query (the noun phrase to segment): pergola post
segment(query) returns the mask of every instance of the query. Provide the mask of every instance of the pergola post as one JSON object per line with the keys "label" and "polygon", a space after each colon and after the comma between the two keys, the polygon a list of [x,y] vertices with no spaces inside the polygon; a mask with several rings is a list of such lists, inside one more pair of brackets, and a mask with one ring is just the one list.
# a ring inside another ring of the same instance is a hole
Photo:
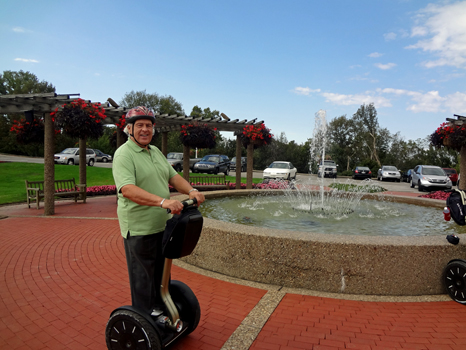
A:
{"label": "pergola post", "polygon": [[183,145],[183,178],[187,181],[189,182],[190,160],[190,147],[185,145]]}
{"label": "pergola post", "polygon": [[167,156],[168,152],[168,133],[167,131],[163,131],[162,134],[161,151],[165,157]]}
{"label": "pergola post", "polygon": [[253,163],[254,145],[250,142],[247,147],[247,184],[246,188],[248,189],[252,189],[253,171]]}
{"label": "pergola post", "polygon": [[[241,154],[242,147],[241,138],[241,134],[237,133],[236,136],[236,184],[235,188],[237,189],[241,189],[241,173],[242,169]],[[249,172],[249,167],[247,167],[247,172]],[[238,166],[239,163],[239,168]]]}
{"label": "pergola post", "polygon": [[463,189],[462,190],[466,189],[466,146],[462,146],[460,152],[460,174],[463,174],[463,176],[460,176],[459,185],[459,189]]}
{"label": "pergola post", "polygon": [[116,146],[117,150],[125,141],[124,140],[124,133],[118,126],[117,131],[117,142]]}
{"label": "pergola post", "polygon": [[55,135],[54,130],[54,124],[52,120],[52,116],[48,113],[44,113],[44,216],[55,215],[54,206],[54,183],[55,179],[54,164],[54,139]]}
{"label": "pergola post", "polygon": [[[87,138],[80,138],[79,141],[79,184],[83,184],[87,185],[87,173],[86,165],[87,167],[86,156],[86,144]],[[84,193],[86,190],[86,188],[84,188]],[[82,198],[83,200],[86,198]]]}

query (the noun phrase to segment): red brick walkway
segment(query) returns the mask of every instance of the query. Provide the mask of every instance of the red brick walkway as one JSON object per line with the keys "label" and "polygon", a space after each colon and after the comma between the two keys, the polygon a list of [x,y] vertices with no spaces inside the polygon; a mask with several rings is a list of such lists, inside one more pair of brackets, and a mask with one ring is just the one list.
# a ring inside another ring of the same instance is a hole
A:
{"label": "red brick walkway", "polygon": [[[0,213],[10,217],[0,220],[0,232],[2,240],[0,247],[0,349],[106,349],[104,331],[110,312],[120,305],[129,304],[129,290],[122,240],[119,234],[114,197],[90,198],[87,204],[66,202],[57,203],[54,217],[42,217],[43,210],[29,209],[25,205],[0,208]],[[290,294],[286,294],[260,332],[250,349],[316,349],[328,350],[351,349],[371,350],[394,349],[466,349],[466,307],[451,301],[437,302],[363,302]],[[199,326],[191,335],[175,344],[172,349],[219,350],[267,291],[208,277],[174,266],[171,278],[182,280],[192,288],[201,303],[202,316]]]}

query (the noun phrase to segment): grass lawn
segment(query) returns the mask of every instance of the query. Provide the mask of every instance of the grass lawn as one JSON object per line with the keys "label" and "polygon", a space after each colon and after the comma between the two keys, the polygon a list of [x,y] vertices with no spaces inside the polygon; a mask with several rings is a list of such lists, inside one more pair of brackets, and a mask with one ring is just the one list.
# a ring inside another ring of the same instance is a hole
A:
{"label": "grass lawn", "polygon": [[[26,202],[26,193],[25,180],[33,181],[34,180],[44,180],[44,164],[12,162],[7,162],[5,163],[0,163],[0,182],[1,186],[0,197],[0,205],[10,203]],[[112,174],[112,168],[88,167],[87,168],[87,186],[115,185]],[[75,178],[76,182],[79,182],[79,166],[55,165],[55,180]],[[233,183],[237,181],[234,176],[227,176],[227,180]],[[263,179],[255,178],[252,183],[260,183]],[[246,179],[242,178],[241,182],[245,183]]]}

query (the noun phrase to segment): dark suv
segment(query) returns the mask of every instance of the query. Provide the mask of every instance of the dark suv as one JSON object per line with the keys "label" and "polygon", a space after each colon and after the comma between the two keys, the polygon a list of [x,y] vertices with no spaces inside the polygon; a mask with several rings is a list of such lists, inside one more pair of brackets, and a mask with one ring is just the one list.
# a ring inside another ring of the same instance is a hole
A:
{"label": "dark suv", "polygon": [[[245,172],[247,168],[247,158],[245,157],[241,157],[241,172]],[[233,157],[231,161],[230,168],[231,171],[236,170],[236,157]]]}
{"label": "dark suv", "polygon": [[230,168],[230,162],[229,158],[225,155],[206,155],[198,162],[194,165],[193,170],[194,173],[210,173],[214,174],[223,173],[228,176]]}

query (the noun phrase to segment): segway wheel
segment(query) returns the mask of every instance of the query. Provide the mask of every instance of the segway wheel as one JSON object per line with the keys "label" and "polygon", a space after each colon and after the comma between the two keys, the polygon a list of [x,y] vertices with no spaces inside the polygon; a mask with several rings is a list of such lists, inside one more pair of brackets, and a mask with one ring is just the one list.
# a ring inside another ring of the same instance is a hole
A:
{"label": "segway wheel", "polygon": [[173,280],[170,282],[169,291],[172,299],[179,311],[181,320],[188,323],[188,327],[185,334],[188,334],[194,331],[197,327],[199,323],[201,314],[200,306],[198,301],[195,295],[191,289],[187,285],[179,281]]}
{"label": "segway wheel", "polygon": [[462,304],[466,304],[466,261],[457,260],[449,263],[446,267],[444,271],[444,280],[447,291],[450,297],[455,301]]}
{"label": "segway wheel", "polygon": [[142,316],[135,312],[128,310],[118,310],[112,314],[106,326],[106,338],[107,348],[110,350],[120,350],[127,349],[144,350],[148,349],[157,350],[162,350],[161,340],[157,332]]}

